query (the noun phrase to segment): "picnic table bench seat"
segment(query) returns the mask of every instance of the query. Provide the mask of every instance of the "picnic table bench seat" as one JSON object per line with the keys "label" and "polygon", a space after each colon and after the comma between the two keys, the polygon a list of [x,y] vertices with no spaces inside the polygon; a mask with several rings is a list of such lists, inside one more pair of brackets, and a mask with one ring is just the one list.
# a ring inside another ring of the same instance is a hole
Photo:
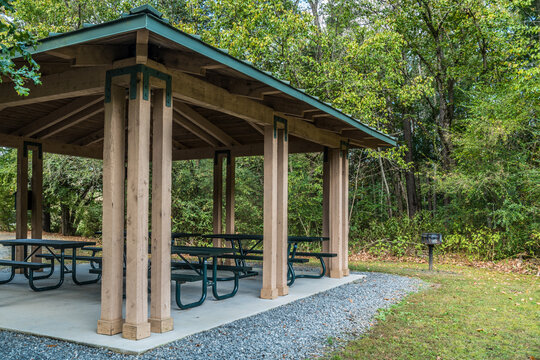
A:
{"label": "picnic table bench seat", "polygon": [[[93,262],[100,263],[102,262],[102,258],[101,257],[93,256],[80,255],[76,255],[76,260],[79,261],[88,261]],[[35,256],[41,258],[43,258],[49,260],[54,258],[55,257],[51,254],[39,254]],[[66,256],[66,260],[71,260],[71,256],[67,257]]]}
{"label": "picnic table bench seat", "polygon": [[[0,280],[0,284],[5,284],[11,282],[15,276],[15,269],[25,269],[25,275],[29,279],[29,283],[32,289],[38,291],[38,289],[34,286],[33,281],[47,278],[51,276],[54,271],[54,263],[38,263],[22,261],[8,260],[0,260],[0,266],[7,266],[11,267],[11,270],[9,278],[4,280]],[[38,276],[34,276],[34,271],[46,269],[46,268],[50,268],[49,274]],[[26,270],[27,269],[30,271],[26,272]]]}
{"label": "picnic table bench seat", "polygon": [[52,266],[51,264],[43,263],[38,263],[22,261],[8,260],[0,260],[0,266],[9,266],[15,268],[27,268],[35,270],[41,269],[48,268]]}
{"label": "picnic table bench seat", "polygon": [[337,254],[335,253],[331,253],[313,252],[296,252],[295,254],[296,256],[307,257],[314,257],[318,258],[323,257],[329,257],[327,258],[333,257],[337,257]]}
{"label": "picnic table bench seat", "polygon": [[[246,260],[261,261],[263,260],[263,256],[253,255],[242,255],[238,254],[232,255],[233,254],[229,255],[224,255],[220,257],[225,258],[230,258],[235,259],[240,258]],[[288,260],[294,263],[305,263],[309,262],[309,259],[297,258],[293,258]],[[263,254],[263,250],[251,250],[250,253],[259,254]]]}

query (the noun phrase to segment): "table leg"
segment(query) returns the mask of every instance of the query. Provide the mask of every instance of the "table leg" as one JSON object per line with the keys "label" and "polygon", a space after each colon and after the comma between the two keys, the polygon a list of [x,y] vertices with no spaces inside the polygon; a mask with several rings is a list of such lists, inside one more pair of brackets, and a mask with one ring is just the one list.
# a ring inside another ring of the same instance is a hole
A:
{"label": "table leg", "polygon": [[[6,280],[0,280],[0,284],[3,284],[8,283],[13,280],[13,279],[15,275],[15,267],[12,266],[11,269],[11,273],[10,277]],[[15,261],[15,246],[11,246],[11,252],[12,252],[11,256],[11,260],[14,261]]]}
{"label": "table leg", "polygon": [[60,262],[60,278],[57,284],[49,286],[39,287],[38,287],[34,285],[34,280],[44,279],[41,277],[34,278],[33,270],[31,268],[29,271],[29,284],[32,290],[36,291],[37,292],[51,290],[59,288],[63,283],[64,281],[64,276],[65,272],[64,261],[65,258],[64,249],[61,249]]}
{"label": "table leg", "polygon": [[230,293],[222,295],[219,295],[217,289],[217,256],[213,256],[212,281],[212,289],[213,295],[215,299],[220,300],[226,299],[232,297],[236,294],[238,290],[239,280],[239,276],[238,272],[234,272],[234,285],[233,289]]}
{"label": "table leg", "polygon": [[77,248],[73,248],[72,253],[72,279],[75,284],[79,285],[83,285],[97,283],[101,278],[101,273],[97,275],[97,278],[95,279],[90,280],[86,281],[80,281],[77,279],[76,270],[76,258]]}
{"label": "table leg", "polygon": [[207,278],[207,259],[203,257],[202,262],[202,289],[201,296],[199,300],[188,304],[183,304],[181,300],[181,281],[176,281],[176,302],[178,307],[183,310],[195,307],[201,305],[205,301],[207,294],[208,279]]}

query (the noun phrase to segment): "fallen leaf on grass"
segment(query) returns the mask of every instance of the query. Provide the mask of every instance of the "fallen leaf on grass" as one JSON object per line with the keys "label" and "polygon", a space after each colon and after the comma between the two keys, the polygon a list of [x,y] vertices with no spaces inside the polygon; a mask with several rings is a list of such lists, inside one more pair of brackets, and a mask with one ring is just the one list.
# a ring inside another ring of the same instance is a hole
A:
{"label": "fallen leaf on grass", "polygon": [[480,328],[475,330],[478,332],[484,332],[484,329]]}

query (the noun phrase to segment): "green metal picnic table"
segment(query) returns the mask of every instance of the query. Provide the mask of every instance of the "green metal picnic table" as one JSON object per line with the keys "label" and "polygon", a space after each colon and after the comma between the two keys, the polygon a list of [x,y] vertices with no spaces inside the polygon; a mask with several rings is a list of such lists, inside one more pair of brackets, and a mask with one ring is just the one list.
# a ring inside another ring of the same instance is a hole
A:
{"label": "green metal picnic table", "polygon": [[[326,266],[323,257],[334,257],[336,254],[320,253],[301,253],[297,251],[299,243],[320,242],[329,240],[329,237],[317,236],[288,236],[288,259],[287,263],[288,269],[288,285],[291,286],[297,278],[320,278],[324,276],[326,272]],[[234,256],[236,264],[242,266],[246,266],[246,260],[255,259],[263,253],[259,248],[263,240],[263,235],[253,234],[210,234],[208,235],[202,235],[202,238],[217,239],[223,239],[231,242],[231,248],[236,250],[238,254]],[[316,257],[320,260],[321,266],[321,271],[317,274],[296,274],[293,263],[303,263],[309,261],[306,259],[301,259],[296,256],[307,256]],[[254,271],[249,271],[240,277],[256,276],[258,273]],[[250,246],[245,245],[246,242],[250,242]]]}
{"label": "green metal picnic table", "polygon": [[[179,265],[173,264],[172,269],[171,280],[176,282],[176,302],[179,308],[186,309],[201,305],[205,301],[207,294],[207,287],[212,285],[212,292],[215,299],[220,300],[226,299],[232,297],[237,293],[239,284],[239,271],[247,269],[242,267],[223,267],[218,264],[218,259],[223,256],[229,254],[234,254],[236,250],[229,248],[207,247],[185,246],[173,246],[171,253],[179,256],[183,263]],[[181,300],[181,284],[187,282],[194,282],[197,281],[202,281],[200,298],[196,301],[184,305]],[[233,290],[226,294],[220,295],[218,292],[218,281],[234,280],[234,285]],[[233,272],[235,276],[228,278],[220,278],[218,275],[218,270],[229,270]],[[175,273],[174,270],[179,268],[191,271],[188,273]],[[189,260],[186,256],[198,258],[198,262],[195,263]],[[212,269],[212,275],[211,279],[208,278],[208,268]],[[212,259],[212,263],[208,265],[208,259]]]}
{"label": "green metal picnic table", "polygon": [[[80,281],[77,277],[77,250],[87,246],[95,245],[95,242],[40,239],[12,239],[0,241],[0,245],[11,246],[11,260],[0,260],[0,265],[11,267],[11,276],[6,280],[0,281],[0,284],[8,283],[14,279],[16,268],[22,268],[32,290],[37,291],[41,291],[50,290],[58,288],[63,284],[65,274],[71,273],[73,282],[78,285],[84,285],[98,282],[100,278],[100,274],[96,279],[85,281]],[[50,278],[53,274],[55,261],[60,264],[60,278],[56,284],[48,286],[39,287],[34,284],[34,281]],[[45,248],[50,256],[50,264],[34,263],[30,262],[32,256],[36,255],[41,248]],[[23,261],[15,261],[16,247],[23,247]],[[41,276],[34,276],[34,271],[50,268],[49,273]],[[72,260],[72,266],[70,270],[65,264],[65,260]],[[72,253],[69,255],[64,254],[66,249],[71,249]],[[28,247],[34,247],[34,249],[28,255]],[[60,250],[59,254],[55,253],[52,249]]]}

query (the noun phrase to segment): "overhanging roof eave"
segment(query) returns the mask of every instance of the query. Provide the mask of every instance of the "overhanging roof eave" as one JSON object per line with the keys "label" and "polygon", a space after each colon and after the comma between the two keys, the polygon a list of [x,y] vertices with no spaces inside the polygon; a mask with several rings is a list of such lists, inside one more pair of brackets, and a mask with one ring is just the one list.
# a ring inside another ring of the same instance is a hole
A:
{"label": "overhanging roof eave", "polygon": [[318,109],[391,146],[396,146],[396,140],[392,137],[385,134],[362,123],[314,97],[263,71],[258,69],[251,64],[238,59],[221,50],[214,47],[193,36],[179,30],[152,15],[143,13],[132,15],[108,22],[62,34],[57,35],[41,40],[36,48],[29,52],[35,54],[99,39],[142,29],[146,29],[154,33],[177,43],[178,44],[240,72],[284,93],[308,104]]}

